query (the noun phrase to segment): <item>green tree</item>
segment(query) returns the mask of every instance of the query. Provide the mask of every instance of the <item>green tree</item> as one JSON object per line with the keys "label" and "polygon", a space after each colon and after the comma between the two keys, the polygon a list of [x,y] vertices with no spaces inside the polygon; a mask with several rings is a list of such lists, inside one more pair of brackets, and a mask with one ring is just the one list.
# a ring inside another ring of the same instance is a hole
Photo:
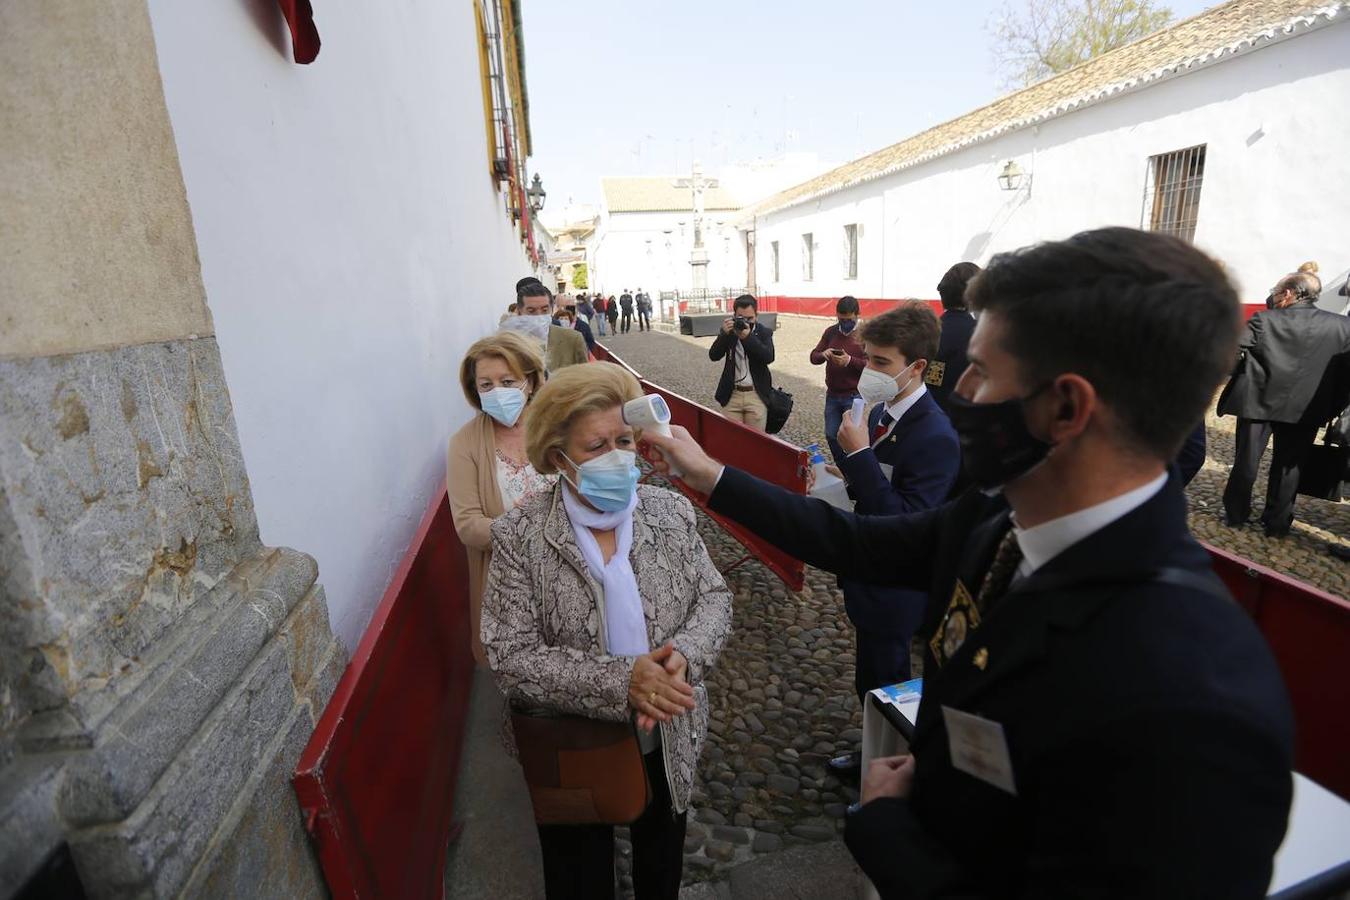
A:
{"label": "green tree", "polygon": [[1125,45],[1167,26],[1174,19],[1171,9],[1149,0],[1008,0],[986,27],[994,41],[996,65],[1005,89],[1023,87],[1074,67],[1094,57]]}
{"label": "green tree", "polygon": [[571,283],[573,287],[579,290],[586,290],[588,287],[588,273],[587,264],[583,262],[574,265],[571,277]]}

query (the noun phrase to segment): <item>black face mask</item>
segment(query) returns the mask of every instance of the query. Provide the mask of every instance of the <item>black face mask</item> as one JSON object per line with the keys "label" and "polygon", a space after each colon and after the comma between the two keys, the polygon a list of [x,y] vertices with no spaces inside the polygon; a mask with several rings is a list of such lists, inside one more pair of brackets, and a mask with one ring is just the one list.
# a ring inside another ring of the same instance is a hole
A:
{"label": "black face mask", "polygon": [[1024,397],[989,403],[975,403],[953,393],[948,396],[948,414],[961,446],[963,468],[972,481],[983,490],[994,490],[1027,473],[1046,458],[1052,445],[1032,435],[1026,425],[1025,404],[1046,388],[1048,383]]}

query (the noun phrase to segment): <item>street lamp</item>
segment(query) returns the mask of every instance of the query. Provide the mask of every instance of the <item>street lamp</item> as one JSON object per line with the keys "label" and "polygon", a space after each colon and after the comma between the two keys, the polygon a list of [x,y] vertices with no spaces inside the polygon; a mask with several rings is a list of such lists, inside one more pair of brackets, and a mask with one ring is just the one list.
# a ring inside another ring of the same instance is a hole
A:
{"label": "street lamp", "polygon": [[546,192],[542,185],[540,174],[536,173],[533,178],[530,186],[525,192],[530,206],[533,211],[537,213],[543,209],[546,197]]}
{"label": "street lamp", "polygon": [[1006,163],[997,179],[1002,190],[1007,191],[1015,191],[1020,187],[1024,174],[1021,168],[1015,161],[1009,160]]}

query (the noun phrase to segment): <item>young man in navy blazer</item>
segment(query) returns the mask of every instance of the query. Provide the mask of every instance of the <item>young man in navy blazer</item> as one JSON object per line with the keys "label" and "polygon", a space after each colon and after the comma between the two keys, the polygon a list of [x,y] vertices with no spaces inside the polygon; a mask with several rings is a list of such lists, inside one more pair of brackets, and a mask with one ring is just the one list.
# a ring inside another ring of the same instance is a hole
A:
{"label": "young man in navy blazer", "polygon": [[1207,552],[1189,532],[1182,485],[1167,471],[1235,359],[1240,318],[1236,292],[1219,264],[1179,238],[1126,228],[1106,228],[996,256],[966,292],[979,317],[968,352],[970,365],[949,401],[948,414],[960,440],[963,466],[977,487],[936,509],[880,516],[857,515],[776,487],[709,458],[683,428],[643,437],[679,469],[688,487],[709,494],[707,506],[812,565],[858,581],[927,591],[923,693],[909,755],[873,761],[863,779],[860,808],[846,819],[845,843],[883,897],[1039,898],[1043,897],[1258,898],[1265,897],[1292,800],[1293,719],[1279,671],[1261,632],[1213,574]]}
{"label": "young man in navy blazer", "polygon": [[[946,499],[959,471],[960,453],[957,435],[925,384],[925,371],[938,349],[940,324],[927,304],[912,300],[866,322],[860,333],[866,364],[859,377],[859,393],[872,407],[865,421],[855,425],[846,413],[837,436],[841,452],[837,464],[847,483],[857,513],[869,516],[919,512],[940,506]],[[926,591],[877,585],[841,578],[846,611],[856,630],[855,689],[862,703],[871,690],[910,679],[910,642],[927,606]],[[829,767],[841,776],[855,772],[860,764],[860,754],[853,752],[830,759]]]}

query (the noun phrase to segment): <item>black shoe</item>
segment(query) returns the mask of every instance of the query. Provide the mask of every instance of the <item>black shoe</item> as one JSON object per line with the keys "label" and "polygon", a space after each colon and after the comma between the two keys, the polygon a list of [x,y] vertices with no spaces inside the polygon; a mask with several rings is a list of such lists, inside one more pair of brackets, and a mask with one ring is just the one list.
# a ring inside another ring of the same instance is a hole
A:
{"label": "black shoe", "polygon": [[1331,544],[1326,547],[1329,554],[1341,560],[1350,561],[1350,547],[1338,544]]}
{"label": "black shoe", "polygon": [[837,776],[856,776],[861,770],[861,753],[854,752],[834,757],[827,762],[828,769]]}
{"label": "black shoe", "polygon": [[1239,528],[1243,527],[1247,524],[1247,520],[1233,517],[1225,513],[1222,520],[1225,525],[1232,528]]}

